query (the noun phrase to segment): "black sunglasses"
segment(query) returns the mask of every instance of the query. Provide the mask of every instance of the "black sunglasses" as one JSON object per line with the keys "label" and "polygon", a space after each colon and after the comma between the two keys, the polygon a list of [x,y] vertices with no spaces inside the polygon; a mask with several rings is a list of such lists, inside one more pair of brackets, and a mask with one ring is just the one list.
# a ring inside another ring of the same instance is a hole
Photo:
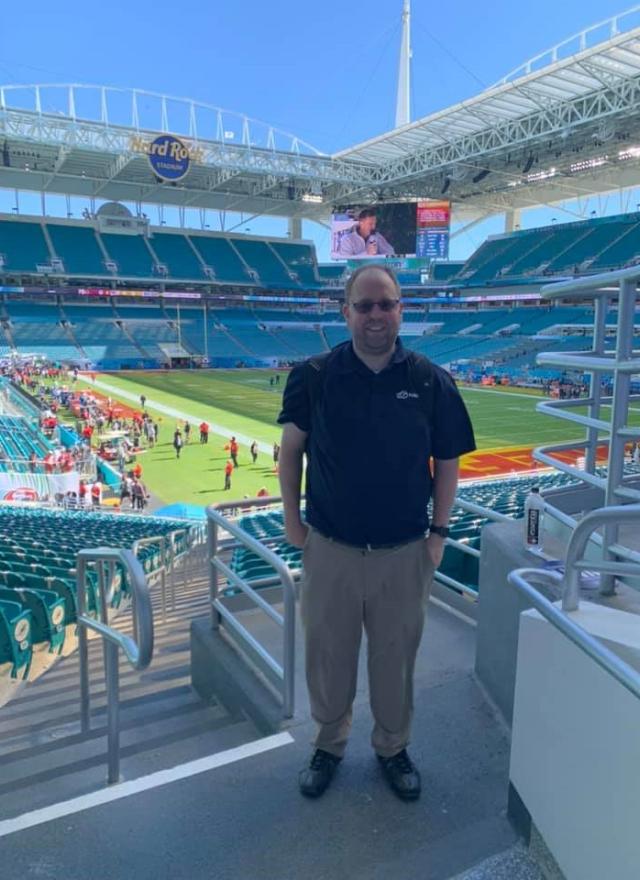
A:
{"label": "black sunglasses", "polygon": [[382,299],[384,300],[377,301],[363,300],[349,303],[358,314],[370,314],[376,305],[384,313],[389,313],[395,310],[400,303],[400,299]]}

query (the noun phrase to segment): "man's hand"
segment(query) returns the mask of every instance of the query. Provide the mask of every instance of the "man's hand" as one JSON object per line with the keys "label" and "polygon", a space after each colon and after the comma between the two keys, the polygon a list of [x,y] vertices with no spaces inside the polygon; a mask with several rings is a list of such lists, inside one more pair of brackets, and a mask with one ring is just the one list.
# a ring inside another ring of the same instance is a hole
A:
{"label": "man's hand", "polygon": [[290,544],[298,549],[302,549],[306,540],[310,528],[299,520],[286,523],[285,530],[287,539]]}
{"label": "man's hand", "polygon": [[441,562],[443,557],[445,542],[443,538],[436,534],[430,534],[425,540],[428,555],[433,565],[437,569]]}

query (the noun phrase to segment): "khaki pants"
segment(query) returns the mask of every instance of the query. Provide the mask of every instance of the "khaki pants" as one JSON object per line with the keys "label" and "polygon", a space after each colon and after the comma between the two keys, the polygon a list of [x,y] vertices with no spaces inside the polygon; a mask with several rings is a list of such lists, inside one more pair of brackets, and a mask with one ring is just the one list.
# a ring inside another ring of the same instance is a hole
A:
{"label": "khaki pants", "polygon": [[370,701],[374,722],[372,744],[376,753],[389,758],[408,745],[413,707],[413,677],[415,660],[422,634],[425,611],[434,573],[423,539],[392,549],[363,551],[337,543],[311,529],[304,550],[304,576],[301,589],[301,614],[305,632],[307,681],[313,718],[320,726],[315,746],[340,757],[344,753],[352,721],[352,705],[356,690],[358,659],[363,627],[367,633]]}

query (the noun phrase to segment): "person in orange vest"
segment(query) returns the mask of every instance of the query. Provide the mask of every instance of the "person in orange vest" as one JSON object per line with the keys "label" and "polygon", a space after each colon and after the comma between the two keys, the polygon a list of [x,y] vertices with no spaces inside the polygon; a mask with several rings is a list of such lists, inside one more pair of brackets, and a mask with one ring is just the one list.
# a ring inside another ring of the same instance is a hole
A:
{"label": "person in orange vest", "polygon": [[224,472],[225,474],[225,479],[224,490],[231,490],[231,476],[233,472],[234,465],[230,458],[226,463]]}
{"label": "person in orange vest", "polygon": [[102,499],[102,486],[101,481],[97,480],[91,485],[91,489],[92,507],[99,507],[101,503]]}
{"label": "person in orange vest", "polygon": [[236,440],[235,436],[232,436],[229,446],[230,455],[233,463],[233,467],[236,468],[238,467],[238,463],[237,458],[238,454],[239,446]]}
{"label": "person in orange vest", "polygon": [[136,479],[140,480],[142,475],[142,467],[140,463],[136,461],[136,463],[132,470],[133,475]]}

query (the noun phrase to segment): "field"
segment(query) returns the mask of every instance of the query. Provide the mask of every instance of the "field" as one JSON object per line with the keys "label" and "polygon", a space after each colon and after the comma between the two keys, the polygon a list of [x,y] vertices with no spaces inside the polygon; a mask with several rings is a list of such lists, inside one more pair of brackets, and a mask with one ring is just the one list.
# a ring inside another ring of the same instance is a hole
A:
{"label": "field", "polygon": [[[276,421],[287,374],[281,374],[281,385],[272,387],[269,380],[275,373],[268,371],[217,371],[134,372],[98,375],[94,390],[131,405],[139,405],[140,394],[145,393],[147,410],[160,422],[159,446],[140,457],[147,486],[160,500],[167,502],[182,501],[201,505],[254,495],[263,486],[276,495],[278,486],[271,454],[272,445],[281,435]],[[534,412],[540,397],[495,389],[463,388],[462,393],[473,421],[478,449],[485,450],[517,446],[533,446],[582,436],[580,429]],[[232,492],[224,492],[223,468],[228,456],[225,446],[232,433],[240,442],[239,468],[233,473]],[[177,462],[171,442],[175,425],[187,418],[194,428],[191,441]],[[197,426],[203,419],[213,426],[208,445],[199,445]],[[261,451],[256,465],[251,465],[248,446],[253,439],[259,442]],[[636,425],[640,420],[636,411],[634,418]]]}

